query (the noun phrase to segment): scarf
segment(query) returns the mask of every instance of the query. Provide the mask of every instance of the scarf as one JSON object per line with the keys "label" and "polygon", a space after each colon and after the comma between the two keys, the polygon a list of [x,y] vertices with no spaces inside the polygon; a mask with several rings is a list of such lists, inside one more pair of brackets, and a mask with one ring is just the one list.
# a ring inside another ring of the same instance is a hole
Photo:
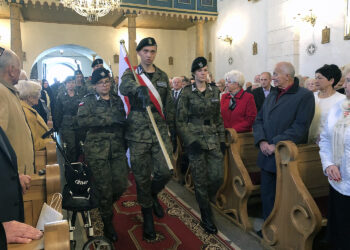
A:
{"label": "scarf", "polygon": [[230,99],[229,108],[230,110],[234,110],[236,106],[235,96],[241,91],[239,90],[233,93],[230,93],[231,98]]}
{"label": "scarf", "polygon": [[333,160],[335,164],[335,165],[340,166],[343,157],[345,146],[344,148],[345,141],[344,141],[346,129],[350,126],[350,100],[348,99],[347,99],[342,102],[341,106],[342,110],[342,116],[337,122],[334,127],[333,132],[333,139],[332,143],[333,155]]}

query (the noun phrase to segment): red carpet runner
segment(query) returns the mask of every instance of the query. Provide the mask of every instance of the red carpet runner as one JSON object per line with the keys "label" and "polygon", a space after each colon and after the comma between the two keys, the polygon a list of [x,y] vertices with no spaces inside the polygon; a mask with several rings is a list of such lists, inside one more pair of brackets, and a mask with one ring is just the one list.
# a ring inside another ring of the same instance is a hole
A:
{"label": "red carpet runner", "polygon": [[232,249],[224,239],[216,235],[210,235],[206,234],[199,224],[199,219],[189,211],[187,207],[179,201],[166,189],[159,194],[160,201],[166,212],[165,218],[159,219],[154,216],[155,220],[155,228],[157,232],[157,238],[155,242],[149,243],[142,239],[142,217],[140,207],[137,202],[136,189],[135,183],[132,174],[130,180],[132,184],[118,202],[114,204],[115,212],[113,223],[119,238],[116,244],[116,249],[125,249],[129,250],[134,249],[152,250],[173,249],[185,250],[192,249]]}

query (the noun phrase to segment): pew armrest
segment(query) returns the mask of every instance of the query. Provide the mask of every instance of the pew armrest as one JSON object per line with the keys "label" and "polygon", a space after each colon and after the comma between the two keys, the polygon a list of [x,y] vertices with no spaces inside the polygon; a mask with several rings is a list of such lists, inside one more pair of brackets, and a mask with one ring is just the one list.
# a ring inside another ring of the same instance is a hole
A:
{"label": "pew armrest", "polygon": [[30,243],[26,244],[8,244],[8,250],[33,250],[42,249],[53,250],[68,250],[70,249],[69,226],[67,221],[59,221],[45,225],[44,236],[38,240],[34,240]]}
{"label": "pew armrest", "polygon": [[44,241],[45,249],[52,250],[69,250],[70,248],[70,243],[69,226],[67,220],[62,220],[64,221],[59,221],[51,223],[46,224],[45,227],[45,236]]}
{"label": "pew armrest", "polygon": [[[47,165],[46,168],[46,200],[48,204],[50,204],[52,197],[55,193],[61,193],[60,173],[60,168],[58,164],[55,164],[51,165]],[[59,208],[59,212],[61,212],[61,208]]]}

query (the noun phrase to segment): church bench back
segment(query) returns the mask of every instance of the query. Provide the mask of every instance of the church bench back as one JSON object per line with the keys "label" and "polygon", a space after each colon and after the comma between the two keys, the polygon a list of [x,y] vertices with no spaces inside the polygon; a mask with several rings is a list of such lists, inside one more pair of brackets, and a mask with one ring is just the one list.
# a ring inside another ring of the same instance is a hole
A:
{"label": "church bench back", "polygon": [[[312,249],[313,241],[316,235],[324,224],[324,219],[316,201],[325,201],[328,195],[328,182],[323,173],[319,155],[319,149],[317,145],[300,145],[297,147],[292,141],[282,141],[277,144],[276,149],[277,180],[276,183],[276,195],[275,204],[272,212],[263,225],[264,244],[274,247],[276,249]],[[324,211],[324,206],[320,209]]]}

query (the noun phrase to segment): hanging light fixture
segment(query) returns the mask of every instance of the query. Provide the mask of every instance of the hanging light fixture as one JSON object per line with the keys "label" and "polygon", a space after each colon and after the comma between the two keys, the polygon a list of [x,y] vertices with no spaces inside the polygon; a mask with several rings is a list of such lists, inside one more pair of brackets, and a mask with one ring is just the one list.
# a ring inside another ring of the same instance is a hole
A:
{"label": "hanging light fixture", "polygon": [[60,0],[64,7],[71,8],[80,15],[87,17],[88,22],[94,22],[98,21],[98,18],[106,15],[111,11],[117,9],[120,5],[121,0]]}

